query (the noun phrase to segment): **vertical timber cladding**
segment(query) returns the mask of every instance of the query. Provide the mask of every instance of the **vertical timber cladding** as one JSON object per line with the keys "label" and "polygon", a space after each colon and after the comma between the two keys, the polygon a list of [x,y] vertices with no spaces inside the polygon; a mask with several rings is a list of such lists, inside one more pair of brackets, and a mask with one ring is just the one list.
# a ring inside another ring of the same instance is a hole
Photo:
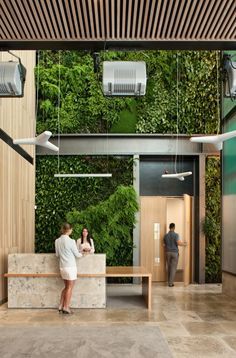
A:
{"label": "vertical timber cladding", "polygon": [[[8,144],[0,139],[0,196],[1,200],[0,213],[0,302],[2,302],[7,298],[6,281],[1,275],[7,271],[7,257],[9,253],[26,253],[34,252],[34,231],[35,223],[34,219],[35,203],[35,166],[30,163],[18,153]],[[35,134],[35,90],[34,71],[36,56],[35,51],[14,51],[13,53],[19,57],[26,70],[26,78],[23,98],[0,98],[0,129],[13,139],[18,138],[33,137]],[[7,52],[0,52],[0,61],[18,60]],[[32,146],[21,146],[33,159],[35,148]]]}

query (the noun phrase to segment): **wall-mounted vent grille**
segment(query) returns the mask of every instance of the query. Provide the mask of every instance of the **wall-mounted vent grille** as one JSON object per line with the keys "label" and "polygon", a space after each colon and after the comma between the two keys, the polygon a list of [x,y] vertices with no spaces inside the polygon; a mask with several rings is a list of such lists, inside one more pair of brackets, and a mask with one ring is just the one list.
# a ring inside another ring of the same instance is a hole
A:
{"label": "wall-mounted vent grille", "polygon": [[106,60],[103,64],[103,91],[105,95],[110,96],[127,96],[125,95],[138,96],[145,95],[147,78],[146,77],[146,66],[145,62],[118,61],[110,62]]}
{"label": "wall-mounted vent grille", "polygon": [[9,62],[0,62],[0,97],[22,96],[23,94],[23,85],[22,70],[21,66],[23,66],[17,62],[11,62],[13,61]]}

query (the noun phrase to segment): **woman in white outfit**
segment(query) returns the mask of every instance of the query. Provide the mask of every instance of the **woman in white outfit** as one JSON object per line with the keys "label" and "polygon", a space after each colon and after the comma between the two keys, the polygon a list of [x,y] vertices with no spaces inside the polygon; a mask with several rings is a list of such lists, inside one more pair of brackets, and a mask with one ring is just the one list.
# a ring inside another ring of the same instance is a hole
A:
{"label": "woman in white outfit", "polygon": [[72,232],[72,228],[70,224],[64,223],[61,229],[61,236],[55,240],[55,247],[56,255],[59,259],[60,273],[63,280],[64,280],[65,286],[61,293],[60,304],[58,310],[63,313],[68,314],[72,313],[69,307],[70,302],[74,285],[77,278],[77,270],[76,257],[78,258],[83,255],[78,251],[76,244],[74,240],[70,238]]}
{"label": "woman in white outfit", "polygon": [[84,227],[81,232],[81,237],[78,239],[77,244],[78,249],[80,253],[84,254],[93,253],[95,252],[94,242],[86,227]]}

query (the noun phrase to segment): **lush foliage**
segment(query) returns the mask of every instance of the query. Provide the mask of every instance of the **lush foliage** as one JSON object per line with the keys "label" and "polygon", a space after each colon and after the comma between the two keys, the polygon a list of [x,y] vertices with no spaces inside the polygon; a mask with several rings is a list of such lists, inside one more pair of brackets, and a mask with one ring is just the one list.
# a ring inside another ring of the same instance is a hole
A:
{"label": "lush foliage", "polygon": [[[97,132],[128,133],[195,133],[212,133],[217,132],[219,124],[217,109],[217,66],[219,53],[214,51],[191,51],[101,52],[98,72],[94,71],[93,55],[87,52],[65,51],[61,52],[51,51],[41,51],[35,73],[38,92],[37,133],[47,130],[57,133],[93,133]],[[128,185],[132,184],[132,160],[113,158],[109,163],[109,172],[113,171],[113,179],[56,179],[52,176],[57,170],[57,159],[52,157],[38,157],[37,162],[36,201],[37,205],[36,218],[36,251],[41,252],[53,252],[53,240],[58,234],[59,227],[69,211],[75,208],[82,218],[92,204],[99,211],[101,202],[107,199],[116,189],[119,184]],[[219,164],[218,160],[208,159],[206,171],[206,220],[204,226],[207,240],[206,251],[206,278],[208,282],[220,282],[220,178]],[[138,98],[107,98],[102,95],[102,64],[104,60],[146,61],[148,76],[146,96]],[[92,165],[92,171],[107,172],[107,161],[103,158],[94,160],[89,157],[67,157],[60,160],[60,172],[89,172]],[[99,237],[97,243],[99,251],[103,249],[108,234],[103,233],[104,241]],[[108,254],[116,263],[122,253],[115,258],[107,246]],[[132,250],[127,255],[127,261],[130,257]]]}
{"label": "lush foliage", "polygon": [[132,232],[135,222],[135,214],[138,209],[138,205],[135,191],[132,186],[119,186],[115,192],[106,200],[95,205],[90,206],[86,209],[80,212],[76,210],[69,212],[67,216],[67,221],[73,224],[74,230],[73,236],[75,239],[79,238],[83,226],[88,227],[93,236],[97,253],[106,253],[107,265],[121,266],[132,265],[133,234]]}
{"label": "lush foliage", "polygon": [[121,184],[127,186],[132,185],[133,163],[133,158],[115,157],[109,159],[102,157],[82,157],[74,156],[60,157],[60,173],[67,173],[112,172],[112,178],[54,178],[54,174],[58,172],[58,164],[57,157],[51,156],[37,156],[36,175],[37,175],[36,184],[36,252],[54,252],[54,239],[58,237],[61,224],[66,220],[66,214],[73,209],[80,211],[84,210],[91,205],[97,205],[108,198],[117,188]]}
{"label": "lush foliage", "polygon": [[220,158],[208,158],[206,165],[206,217],[204,225],[204,230],[206,237],[206,282],[221,282],[221,242],[220,219],[220,202],[221,198],[220,179]]}
{"label": "lush foliage", "polygon": [[[177,133],[177,111],[178,113],[178,133],[213,133],[217,131],[218,122],[217,107],[217,59],[218,53],[214,51],[157,51],[135,52],[100,52],[100,65],[97,72],[94,71],[93,55],[87,52],[65,51],[60,53],[52,51],[41,51],[39,61],[36,71],[36,80],[39,85],[39,102],[37,128],[38,133],[46,129],[55,132],[67,133],[108,132],[169,133]],[[136,98],[125,97],[121,98],[104,97],[102,91],[102,60],[146,61],[148,75],[147,92],[144,97]]]}

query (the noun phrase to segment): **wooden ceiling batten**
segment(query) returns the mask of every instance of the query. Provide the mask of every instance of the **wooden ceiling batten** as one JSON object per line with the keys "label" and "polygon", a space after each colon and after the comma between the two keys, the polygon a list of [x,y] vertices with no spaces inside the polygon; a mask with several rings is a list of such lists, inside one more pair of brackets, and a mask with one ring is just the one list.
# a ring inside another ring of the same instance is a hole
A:
{"label": "wooden ceiling batten", "polygon": [[139,3],[139,7],[137,23],[136,36],[138,38],[142,37],[141,36],[141,30],[142,22],[144,11],[144,1],[146,0],[140,0]]}
{"label": "wooden ceiling batten", "polygon": [[145,37],[146,30],[148,21],[149,4],[149,0],[146,0],[145,4],[145,8],[143,21],[143,25],[141,38],[144,39]]}
{"label": "wooden ceiling batten", "polygon": [[109,16],[110,18],[109,13],[109,0],[104,0],[105,2],[104,6],[105,8],[105,17],[104,15],[105,25],[106,25],[105,28],[106,29],[105,34],[105,39],[111,38],[110,37],[110,23]]}
{"label": "wooden ceiling batten", "polygon": [[132,1],[134,0],[129,0],[128,3],[128,12],[125,20],[127,24],[126,36],[127,38],[131,38],[130,33],[131,33],[130,29],[131,31],[131,26],[132,10]]}
{"label": "wooden ceiling batten", "polygon": [[161,8],[161,0],[157,0],[157,4],[154,14],[154,18],[153,25],[151,31],[151,36],[150,34],[151,39],[154,39],[157,31],[158,21]]}
{"label": "wooden ceiling batten", "polygon": [[[38,28],[41,29],[42,34],[43,32],[43,37],[50,38],[50,35],[46,21],[44,17],[44,14],[41,8],[41,1],[33,0],[32,3],[33,4],[34,4],[36,10],[38,25],[39,25]],[[45,0],[41,0],[43,1]]]}
{"label": "wooden ceiling batten", "polygon": [[85,39],[91,38],[89,37],[91,36],[90,32],[88,20],[86,4],[86,0],[81,0],[81,15],[83,19],[83,22],[85,26],[84,25]]}
{"label": "wooden ceiling batten", "polygon": [[134,38],[136,37],[136,33],[137,29],[138,18],[140,15],[138,9],[138,2],[139,2],[138,0],[134,0],[133,14],[133,18],[132,31],[131,38],[135,39]]}
{"label": "wooden ceiling batten", "polygon": [[235,15],[236,7],[236,0],[0,0],[0,42],[5,44],[9,42],[23,42],[40,44],[46,42],[50,42],[56,46],[55,42],[75,41],[102,42],[119,42],[130,41],[141,42],[145,41],[149,42],[184,41],[235,41],[236,27]]}
{"label": "wooden ceiling batten", "polygon": [[21,5],[22,12],[23,16],[23,21],[25,21],[25,19],[28,19],[28,26],[30,33],[30,37],[33,38],[40,38],[40,35],[37,26],[35,26],[35,20],[33,16],[32,11],[30,11],[27,0],[22,0]]}
{"label": "wooden ceiling batten", "polygon": [[182,20],[183,16],[183,10],[186,3],[185,1],[180,1],[180,5],[177,12],[175,22],[174,21],[172,35],[175,39],[177,37],[177,33],[178,29],[181,25]]}
{"label": "wooden ceiling batten", "polygon": [[235,15],[235,11],[234,7],[232,3],[232,1],[227,1],[227,5],[225,11],[225,16],[220,19],[212,35],[213,37],[220,38],[220,33],[222,28],[225,22],[227,25],[230,21],[231,17]]}
{"label": "wooden ceiling batten", "polygon": [[172,8],[172,12],[170,20],[167,31],[166,38],[168,39],[173,37],[173,24],[175,23],[174,20],[176,19],[177,15],[177,10],[179,7],[180,2],[179,1],[175,1]]}
{"label": "wooden ceiling batten", "polygon": [[72,1],[66,1],[65,4],[65,10],[64,8],[65,14],[68,20],[68,24],[72,39],[76,39],[77,35],[76,37],[75,23],[77,22],[73,21],[73,15],[71,7],[71,4],[74,2]]}
{"label": "wooden ceiling batten", "polygon": [[[11,19],[11,11],[10,13],[5,3],[1,2],[1,13],[3,20],[5,16],[5,19],[7,24],[6,27],[7,28],[10,30],[11,30],[12,38],[20,39],[21,37],[20,33],[19,33],[18,29],[15,24],[14,20],[10,21],[8,20]],[[1,24],[3,24],[3,21],[1,21]]]}
{"label": "wooden ceiling batten", "polygon": [[115,33],[116,22],[115,15],[115,9],[116,1],[111,1],[110,4],[110,11],[111,17],[110,15],[111,23],[111,39],[114,40],[116,36]]}
{"label": "wooden ceiling batten", "polygon": [[24,19],[21,13],[21,11],[22,7],[19,7],[19,3],[14,0],[11,1],[12,9],[14,9],[16,22],[18,27],[22,26],[22,29],[24,33],[26,39],[30,37],[30,34],[28,30],[28,24],[24,22]]}
{"label": "wooden ceiling batten", "polygon": [[203,37],[207,39],[209,38],[209,30],[212,25],[213,22],[216,15],[218,9],[220,5],[220,2],[217,2],[213,1],[213,5],[211,11],[209,15],[208,20],[206,24],[205,28],[202,34]]}
{"label": "wooden ceiling batten", "polygon": [[193,38],[194,36],[193,34],[194,30],[198,28],[199,23],[203,22],[202,21],[202,15],[201,10],[203,6],[203,0],[198,0],[198,1],[195,8],[191,22],[189,26],[188,33],[189,38]]}
{"label": "wooden ceiling batten", "polygon": [[214,5],[214,0],[209,0],[209,1],[205,3],[207,3],[207,7],[204,14],[206,16],[203,16],[202,22],[200,28],[198,32],[198,38],[202,38],[203,35],[202,35],[206,27],[207,22],[209,21],[209,17],[212,11],[212,9]]}
{"label": "wooden ceiling batten", "polygon": [[216,13],[211,25],[211,28],[210,26],[208,34],[209,38],[210,38],[216,27],[218,22],[220,22],[221,17],[222,18],[224,18],[225,15],[223,14],[225,13],[226,1],[229,1],[227,0],[223,0],[219,5],[218,10],[217,8]]}
{"label": "wooden ceiling batten", "polygon": [[79,26],[81,33],[81,39],[86,39],[85,33],[85,29],[84,29],[85,27],[83,21],[82,13],[82,9],[81,5],[80,0],[75,0],[75,5],[77,12],[78,20],[77,20],[79,25],[81,26]]}
{"label": "wooden ceiling batten", "polygon": [[185,38],[189,40],[189,35],[188,30],[192,20],[193,15],[195,10],[196,4],[196,0],[194,1],[190,1],[190,5],[188,9],[188,13],[186,14],[185,21],[182,34],[181,33],[181,38]]}
{"label": "wooden ceiling batten", "polygon": [[46,4],[45,1],[43,1],[41,2],[42,10],[45,15],[45,22],[46,20],[47,24],[51,24],[47,27],[49,27],[49,31],[52,38],[56,39],[56,31],[57,27],[54,16],[51,6],[50,2],[49,0]]}
{"label": "wooden ceiling batten", "polygon": [[184,26],[186,21],[186,17],[189,11],[189,9],[191,5],[191,0],[184,0],[186,1],[182,1],[183,5],[183,9],[182,10],[179,14],[180,20],[180,24],[178,24],[177,32],[175,38],[179,39],[180,38],[182,37],[182,33],[184,29]]}
{"label": "wooden ceiling batten", "polygon": [[101,39],[101,29],[99,21],[99,17],[100,15],[98,2],[92,2],[93,7],[94,5],[93,11],[95,19],[96,38],[99,40]]}
{"label": "wooden ceiling batten", "polygon": [[105,35],[105,27],[104,23],[105,25],[104,12],[104,3],[105,2],[101,1],[97,4],[99,5],[100,12],[101,32],[101,36],[104,40],[106,38]]}
{"label": "wooden ceiling batten", "polygon": [[[1,22],[0,24],[1,28],[0,36],[4,38],[14,38],[15,36],[14,32],[8,25],[6,17],[4,17]],[[1,9],[0,7],[0,11],[2,11]]]}
{"label": "wooden ceiling batten", "polygon": [[162,2],[160,8],[160,14],[159,18],[160,18],[156,34],[156,39],[159,40],[161,38],[161,34],[162,26],[164,18],[165,12],[165,1],[167,0],[162,0]]}
{"label": "wooden ceiling batten", "polygon": [[153,2],[151,3],[150,14],[150,18],[147,30],[146,36],[149,37],[150,37],[151,31],[153,27],[153,22],[155,15],[155,8],[157,4],[157,2]]}
{"label": "wooden ceiling batten", "polygon": [[[76,12],[74,0],[73,0],[70,2],[71,10],[71,20],[69,21],[73,22],[74,26],[75,36],[76,39],[80,39],[81,38],[81,34],[80,27],[78,21],[77,12]],[[73,20],[76,19],[76,21]]]}
{"label": "wooden ceiling batten", "polygon": [[199,37],[199,32],[200,32],[204,29],[203,25],[204,15],[205,14],[207,10],[208,2],[204,0],[201,0],[201,11],[198,17],[195,27],[193,29],[192,34],[192,38]]}
{"label": "wooden ceiling batten", "polygon": [[[61,19],[61,22],[64,28],[66,39],[70,39],[72,37],[72,33],[70,29],[71,29],[71,25],[68,20],[68,15],[67,17],[66,11],[64,7],[65,5],[66,7],[64,0],[60,0],[58,1],[59,7],[59,11]],[[67,6],[68,6],[68,2],[66,1]]]}

